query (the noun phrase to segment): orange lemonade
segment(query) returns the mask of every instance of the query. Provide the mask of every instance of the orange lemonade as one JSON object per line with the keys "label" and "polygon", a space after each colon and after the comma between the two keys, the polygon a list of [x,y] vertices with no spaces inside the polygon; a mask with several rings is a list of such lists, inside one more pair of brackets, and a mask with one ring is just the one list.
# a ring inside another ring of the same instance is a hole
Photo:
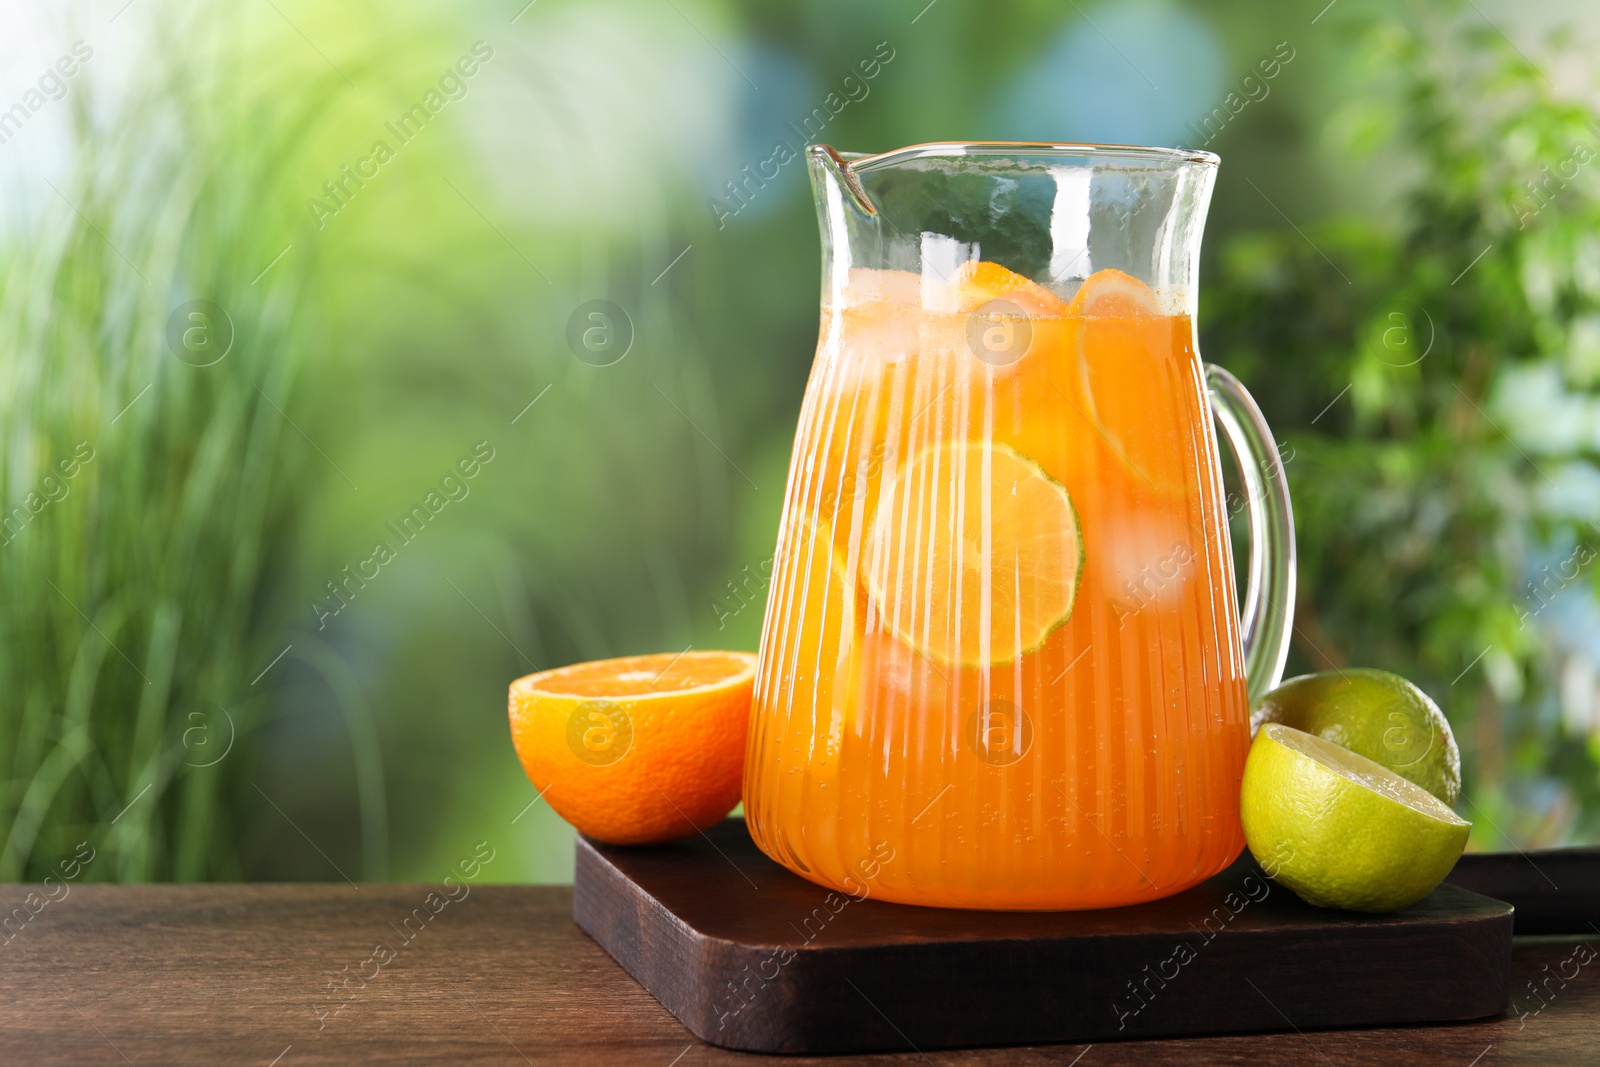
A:
{"label": "orange lemonade", "polygon": [[980,908],[1058,909],[1112,906],[1168,896],[1225,868],[1243,848],[1238,807],[1249,715],[1218,463],[1192,321],[1141,282],[1114,269],[1093,273],[1069,300],[992,262],[969,261],[949,276],[856,268],[829,302],[797,435],[758,665],[744,792],[748,824],[760,847],[791,869],[822,885],[897,902]]}

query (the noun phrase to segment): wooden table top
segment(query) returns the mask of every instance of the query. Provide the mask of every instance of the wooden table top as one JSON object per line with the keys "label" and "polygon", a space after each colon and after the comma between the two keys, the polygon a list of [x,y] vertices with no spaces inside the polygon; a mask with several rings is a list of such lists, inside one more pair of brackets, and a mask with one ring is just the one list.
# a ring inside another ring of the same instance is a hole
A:
{"label": "wooden table top", "polygon": [[1513,1011],[1497,1019],[1450,1026],[1328,1031],[1165,1040],[808,1059],[760,1057],[730,1052],[700,1043],[573,923],[569,888],[500,886],[368,886],[365,885],[54,886],[49,900],[40,886],[0,886],[0,1038],[0,1064],[252,1064],[276,1067],[345,1064],[608,1064],[683,1067],[740,1060],[774,1063],[1082,1064],[1271,1064],[1400,1065],[1592,1064],[1600,1060],[1600,967],[1592,938],[1519,938],[1514,951]]}

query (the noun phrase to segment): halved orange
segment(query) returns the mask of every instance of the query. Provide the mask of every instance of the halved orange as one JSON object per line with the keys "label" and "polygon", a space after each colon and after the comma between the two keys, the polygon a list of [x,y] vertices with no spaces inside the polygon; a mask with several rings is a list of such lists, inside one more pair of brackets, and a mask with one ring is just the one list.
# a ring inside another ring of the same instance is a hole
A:
{"label": "halved orange", "polygon": [[756,656],[744,652],[691,650],[588,662],[532,674],[511,683],[508,714],[514,747],[533,785],[559,814],[586,835],[614,844],[659,843],[694,834],[720,821],[739,801]]}

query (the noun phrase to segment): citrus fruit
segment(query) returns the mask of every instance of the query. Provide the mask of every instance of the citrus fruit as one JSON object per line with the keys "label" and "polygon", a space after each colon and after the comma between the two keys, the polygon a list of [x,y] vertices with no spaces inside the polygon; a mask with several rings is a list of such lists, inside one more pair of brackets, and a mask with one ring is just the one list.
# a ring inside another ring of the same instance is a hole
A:
{"label": "citrus fruit", "polygon": [[1084,281],[1068,305],[1067,313],[1078,317],[1113,318],[1121,319],[1157,316],[1163,313],[1155,293],[1142,281],[1113,267],[1097,271]]}
{"label": "citrus fruit", "polygon": [[[1115,460],[1131,470],[1139,484],[1167,495],[1182,495],[1189,483],[1185,473],[1193,464],[1178,429],[1188,421],[1176,418],[1167,404],[1153,402],[1153,397],[1183,397],[1193,391],[1179,387],[1183,379],[1194,374],[1197,367],[1175,357],[1179,340],[1173,331],[1190,329],[1188,320],[1164,314],[1156,294],[1143,282],[1117,269],[1104,269],[1089,276],[1067,307],[1077,328],[1078,382],[1066,391],[1077,396],[1084,413]],[[1210,420],[1208,411],[1190,412],[1194,420]]]}
{"label": "citrus fruit", "polygon": [[971,312],[992,301],[1003,299],[1014,304],[1026,315],[1050,318],[1064,316],[1067,312],[1066,304],[1055,293],[1024,276],[994,262],[971,260],[963,263],[951,276],[949,293],[952,305],[948,311]]}
{"label": "citrus fruit", "polygon": [[975,666],[1004,665],[1039,647],[1071,614],[1084,559],[1080,524],[1066,489],[1032,460],[1004,444],[943,443],[914,454],[899,468],[880,496],[869,533],[867,584],[872,603],[885,627],[916,650],[948,665]]}
{"label": "citrus fruit", "polygon": [[512,740],[531,783],[559,814],[586,835],[614,844],[658,843],[690,835],[720,821],[739,801],[755,663],[754,654],[727,651],[691,651],[627,657],[572,665],[522,677],[510,685],[509,710]]}
{"label": "citrus fruit", "polygon": [[1269,875],[1314,906],[1383,913],[1406,907],[1428,895],[1447,875],[1465,848],[1470,825],[1431,793],[1376,762],[1314,735],[1274,722],[1259,729],[1247,758],[1242,780],[1241,817],[1249,850]]}
{"label": "citrus fruit", "polygon": [[942,344],[963,357],[958,364],[963,372],[989,379],[1007,376],[1032,352],[1055,354],[1062,350],[1066,336],[1066,303],[1050,290],[998,264],[985,261],[967,261],[958,268],[941,291],[939,310],[952,313]]}
{"label": "citrus fruit", "polygon": [[1277,722],[1308,732],[1378,762],[1425,789],[1450,806],[1457,802],[1460,786],[1460,754],[1448,721],[1434,702],[1413,683],[1391,672],[1373,669],[1349,668],[1293,678],[1266,695],[1255,712],[1256,723]]}

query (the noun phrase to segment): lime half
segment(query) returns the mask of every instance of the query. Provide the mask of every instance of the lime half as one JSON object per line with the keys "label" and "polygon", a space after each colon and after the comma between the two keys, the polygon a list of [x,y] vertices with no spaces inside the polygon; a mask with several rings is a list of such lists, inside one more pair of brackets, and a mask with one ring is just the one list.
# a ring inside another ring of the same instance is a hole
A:
{"label": "lime half", "polygon": [[1460,787],[1460,754],[1449,724],[1439,707],[1420,688],[1399,675],[1378,669],[1347,668],[1290,679],[1264,697],[1255,712],[1256,722],[1278,722],[1317,736],[1376,761],[1427,790],[1448,805],[1456,803]]}
{"label": "lime half", "polygon": [[1446,877],[1464,849],[1470,826],[1434,795],[1378,763],[1310,734],[1279,724],[1267,724],[1256,735],[1244,768],[1240,815],[1249,849],[1268,874],[1313,905],[1367,912],[1387,912],[1406,907],[1428,895]]}
{"label": "lime half", "polygon": [[882,491],[871,527],[867,586],[877,615],[888,630],[918,652],[946,664],[968,667],[1004,665],[1039,647],[1071,614],[1085,557],[1080,526],[1067,490],[1031,459],[1003,444],[947,443],[927,448],[905,461]]}

